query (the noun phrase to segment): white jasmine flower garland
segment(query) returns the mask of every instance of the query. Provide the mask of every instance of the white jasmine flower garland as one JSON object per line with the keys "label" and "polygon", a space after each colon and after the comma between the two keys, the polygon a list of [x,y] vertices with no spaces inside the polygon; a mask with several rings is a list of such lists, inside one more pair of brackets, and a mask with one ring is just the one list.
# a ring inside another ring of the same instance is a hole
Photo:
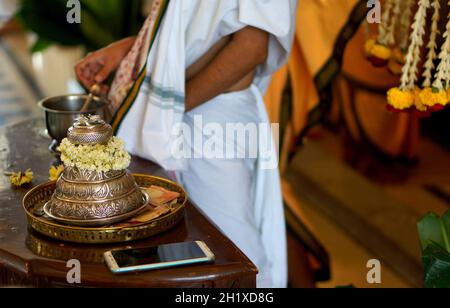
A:
{"label": "white jasmine flower garland", "polygon": [[[446,27],[446,31],[444,35],[445,40],[441,48],[439,56],[440,63],[439,63],[433,86],[438,89],[444,89],[448,87],[450,82],[450,75],[449,77],[450,71],[450,19],[449,17]],[[450,0],[448,4],[450,7]]]}
{"label": "white jasmine flower garland", "polygon": [[131,156],[124,149],[124,142],[120,139],[116,137],[112,137],[110,141],[105,145],[98,144],[94,145],[76,145],[70,142],[67,138],[63,140],[58,149],[61,153],[61,159],[66,166],[72,167],[76,167],[80,169],[100,172],[117,171],[124,170],[128,168],[131,162]]}
{"label": "white jasmine flower garland", "polygon": [[424,65],[424,70],[423,75],[424,79],[423,86],[424,88],[431,87],[432,83],[433,73],[435,66],[434,62],[437,57],[437,39],[439,32],[438,28],[440,19],[440,0],[434,0],[431,6],[435,9],[432,18],[432,23],[430,32],[430,38],[427,47],[428,50],[427,59]]}
{"label": "white jasmine flower garland", "polygon": [[418,66],[420,59],[420,48],[424,45],[423,36],[425,33],[425,27],[426,21],[427,11],[430,6],[430,0],[420,0],[418,6],[418,10],[415,16],[411,34],[410,39],[411,43],[409,47],[408,52],[406,56],[406,62],[403,68],[403,74],[401,78],[401,84],[400,89],[403,91],[409,91],[414,90],[416,82],[418,78],[417,74],[418,70]]}
{"label": "white jasmine flower garland", "polygon": [[411,20],[413,13],[412,9],[413,11],[414,0],[403,0],[402,13],[401,20],[400,18],[399,40],[399,45],[400,49],[404,52],[407,50],[409,42],[409,36],[411,25]]}
{"label": "white jasmine flower garland", "polygon": [[392,13],[392,15],[389,26],[388,25],[386,36],[386,41],[389,46],[394,46],[396,43],[395,31],[398,26],[399,26],[400,20],[400,16],[402,12],[401,10],[402,6],[402,1],[397,0],[393,6]]}
{"label": "white jasmine flower garland", "polygon": [[379,25],[379,33],[377,41],[379,43],[386,46],[389,44],[390,28],[390,24],[389,22],[391,18],[391,12],[394,6],[394,1],[392,0],[387,0],[385,4],[384,13],[383,11],[381,23]]}

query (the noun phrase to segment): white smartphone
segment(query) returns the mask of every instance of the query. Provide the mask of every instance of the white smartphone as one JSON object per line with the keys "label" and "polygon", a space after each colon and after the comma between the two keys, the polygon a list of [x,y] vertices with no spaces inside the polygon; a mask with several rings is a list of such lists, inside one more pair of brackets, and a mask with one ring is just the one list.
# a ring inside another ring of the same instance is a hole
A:
{"label": "white smartphone", "polygon": [[116,250],[109,251],[104,253],[104,258],[108,266],[112,272],[117,274],[144,271],[169,268],[197,264],[212,263],[215,259],[214,255],[206,244],[201,241],[193,242],[181,243],[134,249]]}

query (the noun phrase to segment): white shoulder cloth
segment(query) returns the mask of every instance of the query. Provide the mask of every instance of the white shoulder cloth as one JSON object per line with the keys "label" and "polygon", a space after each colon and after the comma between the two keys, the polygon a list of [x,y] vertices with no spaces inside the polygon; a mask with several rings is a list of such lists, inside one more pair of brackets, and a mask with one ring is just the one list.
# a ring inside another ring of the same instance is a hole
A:
{"label": "white shoulder cloth", "polygon": [[127,111],[118,129],[118,135],[126,141],[127,147],[132,154],[154,161],[168,170],[179,170],[185,168],[185,162],[179,158],[179,131],[177,127],[182,121],[184,112],[185,84],[185,70],[221,38],[248,26],[260,28],[271,34],[268,59],[265,65],[259,68],[255,83],[263,93],[272,73],[276,71],[286,60],[290,50],[293,38],[297,0],[171,0],[163,18],[155,42],[148,54],[145,79],[134,102]]}

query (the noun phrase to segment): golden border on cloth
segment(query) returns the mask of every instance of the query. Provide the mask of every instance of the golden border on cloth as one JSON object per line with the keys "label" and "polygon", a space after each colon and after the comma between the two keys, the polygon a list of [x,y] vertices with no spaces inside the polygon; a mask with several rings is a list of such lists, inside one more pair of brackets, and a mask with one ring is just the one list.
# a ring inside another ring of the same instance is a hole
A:
{"label": "golden border on cloth", "polygon": [[[123,120],[133,105],[138,95],[140,89],[147,73],[147,61],[144,66],[137,79],[122,103],[111,121],[111,125],[116,135],[121,125]],[[155,25],[152,30],[150,34],[150,40],[151,40],[149,48],[148,53],[150,53],[155,40],[163,18],[167,9],[170,0],[162,0],[162,2]]]}

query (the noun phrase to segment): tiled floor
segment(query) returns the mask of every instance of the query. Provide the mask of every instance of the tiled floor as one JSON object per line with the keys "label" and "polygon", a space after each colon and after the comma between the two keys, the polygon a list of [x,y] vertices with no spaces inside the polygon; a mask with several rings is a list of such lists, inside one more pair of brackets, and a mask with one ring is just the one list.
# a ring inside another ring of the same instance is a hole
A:
{"label": "tiled floor", "polygon": [[0,38],[0,126],[6,125],[33,116],[42,116],[42,111],[38,109],[37,102],[45,97],[60,95],[71,93],[82,93],[83,90],[80,88],[74,77],[74,66],[83,55],[83,50],[78,48],[64,48],[56,46],[52,46],[43,53],[31,55],[29,51],[29,37],[20,33],[6,35]]}
{"label": "tiled floor", "polygon": [[[427,139],[421,139],[419,146],[419,163],[415,166],[411,166],[408,170],[409,175],[404,181],[396,183],[385,183],[375,182],[378,184],[390,194],[404,204],[421,216],[431,211],[441,214],[450,209],[450,205],[446,200],[439,197],[426,188],[434,185],[440,187],[444,192],[450,185],[450,153],[439,145]],[[325,149],[337,157],[344,157],[344,150],[339,138],[333,133],[326,129],[321,129],[317,132],[320,137],[316,140]]]}
{"label": "tiled floor", "polygon": [[382,283],[373,285],[368,283],[366,277],[369,270],[366,267],[368,261],[375,258],[365,247],[347,235],[345,231],[334,222],[326,217],[318,211],[312,210],[313,207],[301,204],[295,198],[293,193],[284,187],[285,196],[288,202],[297,203],[296,209],[298,209],[297,213],[329,253],[331,265],[331,280],[317,285],[321,288],[331,288],[352,285],[358,288],[404,288],[411,287],[403,279],[390,268],[382,263],[381,275]]}
{"label": "tiled floor", "polygon": [[35,102],[39,99],[39,90],[35,87],[33,79],[29,72],[29,69],[15,53],[7,41],[0,40],[0,64],[0,126],[10,124],[40,114]]}
{"label": "tiled floor", "polygon": [[[305,204],[300,204],[298,200],[293,200],[298,203],[299,215],[323,244],[329,252],[332,265],[332,280],[319,286],[324,287],[331,287],[352,284],[358,287],[409,287],[408,283],[401,278],[396,272],[384,265],[383,270],[383,283],[379,285],[369,285],[366,280],[367,269],[366,264],[373,256],[369,250],[361,243],[349,237],[345,230],[313,207]],[[450,203],[430,192],[426,187],[431,184],[439,185],[443,191],[450,186],[450,154],[437,144],[425,139],[421,141],[420,160],[419,165],[411,167],[410,174],[406,181],[398,184],[386,184],[374,182],[387,192],[390,196],[405,206],[405,210],[412,211],[420,217],[430,211],[442,214],[450,209]],[[320,130],[319,134],[321,137],[313,141],[335,157],[342,157],[343,149],[338,137],[333,133],[327,130]]]}

